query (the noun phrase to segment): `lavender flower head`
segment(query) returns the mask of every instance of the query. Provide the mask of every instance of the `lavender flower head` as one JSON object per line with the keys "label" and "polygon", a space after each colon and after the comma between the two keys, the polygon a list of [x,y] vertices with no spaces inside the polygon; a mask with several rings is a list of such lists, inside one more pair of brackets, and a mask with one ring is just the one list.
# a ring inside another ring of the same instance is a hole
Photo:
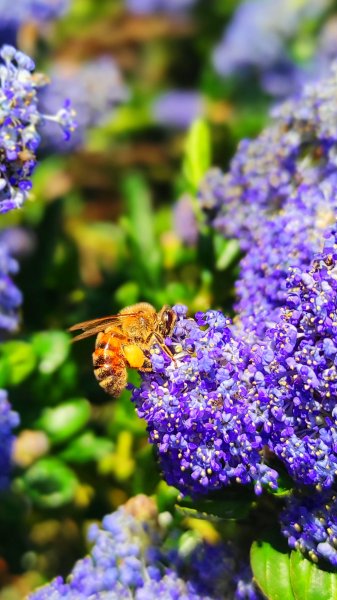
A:
{"label": "lavender flower head", "polygon": [[255,330],[260,338],[273,321],[277,320],[286,296],[286,279],[289,266],[309,266],[315,252],[322,250],[324,234],[334,226],[336,207],[336,166],[337,114],[335,99],[337,85],[337,68],[334,64],[330,76],[321,82],[307,85],[298,97],[283,104],[273,111],[273,123],[255,140],[242,140],[231,164],[229,172],[224,175],[218,170],[210,171],[200,189],[200,203],[213,226],[225,236],[237,238],[246,255],[241,265],[240,276],[237,284],[238,300],[236,305],[237,317],[236,322],[249,331]]}
{"label": "lavender flower head", "polygon": [[196,245],[199,235],[196,215],[195,214],[193,204],[193,199],[187,194],[180,197],[174,206],[173,211],[173,227],[175,232],[181,241],[188,246],[192,247]]}
{"label": "lavender flower head", "polygon": [[62,128],[67,139],[75,128],[74,113],[70,106],[69,101],[64,102],[63,108],[59,109],[54,116],[47,115],[40,112],[38,105],[37,89],[47,83],[38,75],[33,73],[35,66],[32,60],[27,56],[11,46],[3,46],[0,53],[3,64],[0,65],[0,214],[21,206],[26,199],[31,188],[31,176],[36,164],[36,152],[40,143],[40,135],[37,130],[38,126],[48,120],[56,123]]}
{"label": "lavender flower head", "polygon": [[297,2],[293,0],[277,0],[273,2],[266,0],[246,0],[239,4],[230,22],[213,54],[213,63],[216,70],[221,76],[240,75],[255,71],[261,76],[262,87],[270,94],[283,97],[299,89],[304,82],[316,72],[310,62],[304,69],[298,66],[289,56],[289,40],[295,38],[303,22],[317,19],[321,17],[331,4],[331,0]]}
{"label": "lavender flower head", "polygon": [[337,567],[337,499],[336,492],[330,491],[322,494],[316,494],[312,492],[308,495],[302,494],[291,496],[280,516],[282,533],[287,537],[290,548],[298,550],[307,555],[316,563],[319,558],[328,561],[333,567]]}
{"label": "lavender flower head", "polygon": [[70,0],[16,0],[15,9],[13,11],[13,4],[8,0],[0,0],[0,13],[1,27],[3,29],[4,23],[18,26],[24,22],[31,21],[44,22],[58,18],[64,15],[70,7]]}
{"label": "lavender flower head", "polygon": [[337,88],[337,71],[335,66],[331,76],[322,82],[307,86],[299,98],[284,104],[274,112],[274,123],[255,140],[242,142],[227,175],[211,170],[200,192],[200,202],[211,223],[226,236],[237,237],[246,255],[241,262],[237,290],[236,316],[233,324],[216,310],[187,320],[183,307],[176,307],[178,321],[170,342],[176,359],[172,362],[160,352],[152,357],[154,373],[144,375],[142,387],[134,392],[133,397],[139,416],[147,421],[150,442],[155,444],[165,479],[186,494],[197,495],[216,491],[235,483],[254,486],[256,493],[261,493],[263,487],[278,488],[279,467],[287,470],[297,485],[331,489],[337,470],[336,356],[337,291],[335,274],[337,261],[335,219],[336,210]]}
{"label": "lavender flower head", "polygon": [[12,431],[19,423],[19,419],[18,414],[11,410],[11,407],[7,399],[7,392],[4,390],[0,390],[0,489],[7,488],[11,464],[11,454],[13,441],[14,439]]}
{"label": "lavender flower head", "polygon": [[337,265],[337,240],[335,230],[325,241],[323,252],[315,255],[309,268],[292,268],[287,279],[287,296],[278,321],[266,331],[263,340],[244,333],[216,310],[197,314],[195,320],[186,318],[186,308],[175,306],[178,320],[170,342],[175,359],[171,361],[159,350],[152,357],[154,372],[145,375],[141,388],[134,391],[133,397],[139,416],[147,421],[150,442],[155,444],[165,479],[184,493],[195,496],[220,490],[232,483],[253,485],[258,495],[265,486],[272,490],[278,487],[279,468],[282,464],[297,485],[315,486],[319,489],[332,487],[337,469],[337,412],[335,406],[337,374],[335,365],[337,328],[337,284],[335,276]]}
{"label": "lavender flower head", "polygon": [[204,109],[202,97],[198,92],[186,90],[170,90],[160,95],[155,101],[152,108],[153,116],[156,121],[164,126],[173,127],[180,129],[185,129],[189,127],[194,120],[202,115]]}
{"label": "lavender flower head", "polygon": [[172,349],[175,354],[175,362],[167,360],[162,353],[154,354],[152,358],[154,373],[144,376],[144,381],[140,389],[135,389],[133,395],[138,415],[147,421],[150,442],[155,444],[166,481],[186,494],[197,495],[213,492],[233,483],[254,484],[257,492],[261,491],[263,484],[276,490],[278,473],[265,462],[263,456],[268,434],[268,399],[263,388],[260,395],[254,386],[249,387],[248,381],[254,377],[254,372],[250,373],[250,360],[254,351],[257,360],[268,362],[273,358],[273,353],[259,347],[253,350],[232,335],[230,320],[218,311],[209,311],[204,314],[198,313],[195,320],[186,318],[186,307],[176,306],[177,322],[172,340]]}
{"label": "lavender flower head", "polygon": [[196,0],[126,0],[126,8],[131,12],[137,14],[146,14],[160,12],[174,13],[178,13],[190,8],[194,4]]}
{"label": "lavender flower head", "polygon": [[[93,596],[98,600],[132,598],[139,600],[155,600],[159,597],[169,600],[219,600],[225,597],[234,600],[237,584],[233,577],[237,563],[231,546],[219,543],[212,546],[199,540],[183,555],[172,549],[172,540],[179,541],[176,533],[167,534],[160,524],[153,501],[141,495],[128,501],[128,503],[103,519],[101,527],[93,526],[89,533],[89,541],[94,544],[89,556],[77,562],[67,583],[60,576],[50,584],[29,595],[30,600],[64,599],[85,600]],[[257,593],[252,599],[259,598]]]}
{"label": "lavender flower head", "polygon": [[61,152],[72,150],[83,143],[88,129],[103,123],[113,114],[114,109],[128,99],[128,91],[122,80],[121,75],[112,57],[104,56],[81,65],[56,65],[51,72],[51,84],[39,92],[40,102],[43,110],[56,110],[63,98],[65,89],[73,107],[76,111],[76,122],[77,128],[66,148],[63,144],[58,130],[50,124],[43,129],[43,143],[47,148]]}
{"label": "lavender flower head", "polygon": [[19,289],[17,288],[12,279],[12,275],[16,274],[18,270],[18,264],[9,251],[6,241],[2,235],[0,238],[0,332],[12,332],[16,330],[18,326],[18,309],[22,302],[22,295]]}

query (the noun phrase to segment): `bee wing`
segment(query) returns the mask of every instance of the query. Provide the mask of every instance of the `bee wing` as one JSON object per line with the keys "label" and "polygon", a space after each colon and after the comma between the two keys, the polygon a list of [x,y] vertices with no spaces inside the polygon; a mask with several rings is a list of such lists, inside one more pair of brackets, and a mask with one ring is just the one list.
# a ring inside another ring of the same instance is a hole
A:
{"label": "bee wing", "polygon": [[114,315],[97,319],[90,320],[79,323],[72,326],[67,330],[71,332],[79,330],[83,330],[83,333],[76,336],[72,339],[72,342],[78,341],[86,338],[96,334],[107,329],[111,325],[115,324],[125,317],[136,316],[137,313],[128,314]]}

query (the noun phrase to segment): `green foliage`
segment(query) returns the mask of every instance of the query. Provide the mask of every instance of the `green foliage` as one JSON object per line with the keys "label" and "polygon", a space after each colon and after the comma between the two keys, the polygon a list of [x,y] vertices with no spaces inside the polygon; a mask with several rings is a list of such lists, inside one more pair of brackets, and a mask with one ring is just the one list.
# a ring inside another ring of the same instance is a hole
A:
{"label": "green foliage", "polygon": [[285,541],[276,538],[253,542],[251,550],[251,565],[255,581],[259,587],[269,600],[294,600],[291,583],[289,553],[286,547]]}
{"label": "green foliage", "polygon": [[69,335],[61,331],[50,331],[46,332],[39,332],[32,337],[32,348],[36,355],[38,362],[38,368],[41,373],[46,374],[53,373],[67,359],[69,352]]}
{"label": "green foliage", "polygon": [[299,552],[292,552],[290,558],[290,565],[291,581],[295,600],[337,600],[337,573],[328,571],[321,568],[307,559]]}
{"label": "green foliage", "polygon": [[60,404],[54,408],[47,408],[43,410],[41,415],[35,424],[38,429],[42,429],[48,436],[52,443],[56,444],[64,442],[79,432],[88,422],[90,418],[90,403],[85,399],[73,399]]}
{"label": "green foliage", "polygon": [[0,386],[5,387],[14,385],[18,385],[30,375],[36,366],[36,356],[33,348],[29,343],[22,341],[9,341],[2,344],[0,348]]}
{"label": "green foliage", "polygon": [[78,484],[78,481],[74,472],[61,460],[55,457],[50,457],[41,459],[28,469],[21,479],[17,482],[21,489],[33,503],[42,508],[47,509],[54,509],[59,508],[71,502],[74,498]]}
{"label": "green foliage", "polygon": [[205,499],[193,500],[187,497],[180,500],[176,506],[180,513],[193,518],[197,518],[214,521],[229,520],[241,520],[248,517],[253,505],[253,498],[250,497],[249,493],[243,497],[238,494],[229,493],[227,494],[222,494],[220,498],[215,499],[209,498]]}
{"label": "green foliage", "polygon": [[97,462],[103,458],[103,457],[112,452],[114,445],[110,439],[97,436],[93,431],[87,430],[69,443],[65,449],[58,455],[67,462],[84,464],[93,461]]}
{"label": "green foliage", "polygon": [[255,581],[268,600],[337,600],[337,573],[326,569],[325,565],[317,565],[306,558],[298,551],[288,551],[284,539],[278,539],[276,535],[270,534],[261,540],[253,542],[251,550],[251,564]]}
{"label": "green foliage", "polygon": [[198,187],[206,172],[210,167],[212,163],[211,150],[211,141],[209,128],[205,120],[201,119],[197,119],[192,125],[188,133],[186,142],[184,159],[183,160],[183,172],[189,191],[195,194],[198,189]]}

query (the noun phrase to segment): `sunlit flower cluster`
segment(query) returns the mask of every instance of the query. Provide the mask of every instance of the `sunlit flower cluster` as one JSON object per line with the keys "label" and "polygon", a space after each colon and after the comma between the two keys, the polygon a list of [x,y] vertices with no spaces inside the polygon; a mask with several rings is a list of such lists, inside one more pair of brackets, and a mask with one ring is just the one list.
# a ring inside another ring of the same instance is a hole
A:
{"label": "sunlit flower cluster", "polygon": [[142,386],[132,394],[139,416],[146,419],[150,440],[155,446],[165,478],[182,492],[196,496],[218,490],[230,484],[249,484],[260,494],[263,488],[277,489],[281,472],[285,469],[292,478],[294,486],[320,490],[333,489],[337,468],[337,415],[335,405],[337,378],[336,366],[337,300],[336,176],[337,110],[336,106],[337,70],[335,66],[331,75],[325,82],[307,86],[301,96],[282,105],[274,111],[274,122],[254,141],[242,141],[227,175],[213,169],[206,178],[199,193],[200,203],[211,225],[225,236],[237,238],[245,255],[241,262],[237,287],[236,313],[233,323],[218,311],[209,311],[187,320],[183,307],[175,307],[178,318],[171,340],[167,340],[175,357],[173,362],[159,350],[152,357],[154,372],[144,375]]}
{"label": "sunlit flower cluster", "polygon": [[201,205],[213,226],[226,237],[237,238],[245,254],[237,283],[238,300],[236,305],[237,321],[247,330],[254,330],[260,337],[272,321],[276,320],[285,299],[287,270],[290,266],[304,268],[309,266],[315,252],[322,250],[324,233],[334,226],[336,207],[336,177],[334,172],[336,163],[337,113],[335,98],[337,83],[337,71],[334,65],[330,76],[321,83],[307,85],[297,98],[284,103],[273,112],[273,123],[255,140],[245,140],[241,142],[227,174],[223,175],[219,170],[212,170],[202,183],[199,196]]}
{"label": "sunlit flower cluster", "polygon": [[231,483],[254,484],[256,493],[260,493],[264,485],[275,490],[278,485],[279,469],[274,457],[279,459],[297,484],[330,487],[337,472],[337,415],[335,407],[337,376],[334,362],[337,352],[335,344],[337,323],[337,286],[335,275],[337,260],[336,234],[325,240],[324,252],[315,256],[310,270],[292,269],[286,282],[287,294],[278,322],[268,329],[262,341],[242,334],[221,313],[214,311],[196,315],[196,319],[186,319],[183,307],[174,307],[179,317],[172,340],[176,359],[170,362],[160,353],[152,358],[155,373],[147,375],[140,389],[133,394],[139,416],[147,421],[150,441],[156,445],[161,465],[167,481],[185,493],[196,495],[214,491]]}
{"label": "sunlit flower cluster", "polygon": [[36,154],[41,138],[37,128],[47,121],[53,121],[61,127],[67,139],[75,128],[74,113],[67,100],[54,116],[42,114],[39,109],[38,102],[37,89],[45,85],[46,81],[42,76],[33,73],[35,66],[33,61],[27,56],[11,46],[3,46],[0,52],[2,63],[0,67],[0,214],[22,206],[31,188],[31,176],[36,164]]}

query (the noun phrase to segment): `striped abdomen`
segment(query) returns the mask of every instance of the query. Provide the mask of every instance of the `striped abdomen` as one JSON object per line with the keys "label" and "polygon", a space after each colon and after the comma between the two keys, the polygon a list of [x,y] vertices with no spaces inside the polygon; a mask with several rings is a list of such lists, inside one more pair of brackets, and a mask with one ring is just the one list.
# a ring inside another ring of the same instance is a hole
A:
{"label": "striped abdomen", "polygon": [[113,331],[99,333],[96,339],[95,350],[93,354],[93,358],[94,372],[100,386],[109,394],[115,397],[119,396],[125,387],[127,382],[127,372],[125,359],[121,350],[121,344],[122,340],[120,336],[114,335]]}

